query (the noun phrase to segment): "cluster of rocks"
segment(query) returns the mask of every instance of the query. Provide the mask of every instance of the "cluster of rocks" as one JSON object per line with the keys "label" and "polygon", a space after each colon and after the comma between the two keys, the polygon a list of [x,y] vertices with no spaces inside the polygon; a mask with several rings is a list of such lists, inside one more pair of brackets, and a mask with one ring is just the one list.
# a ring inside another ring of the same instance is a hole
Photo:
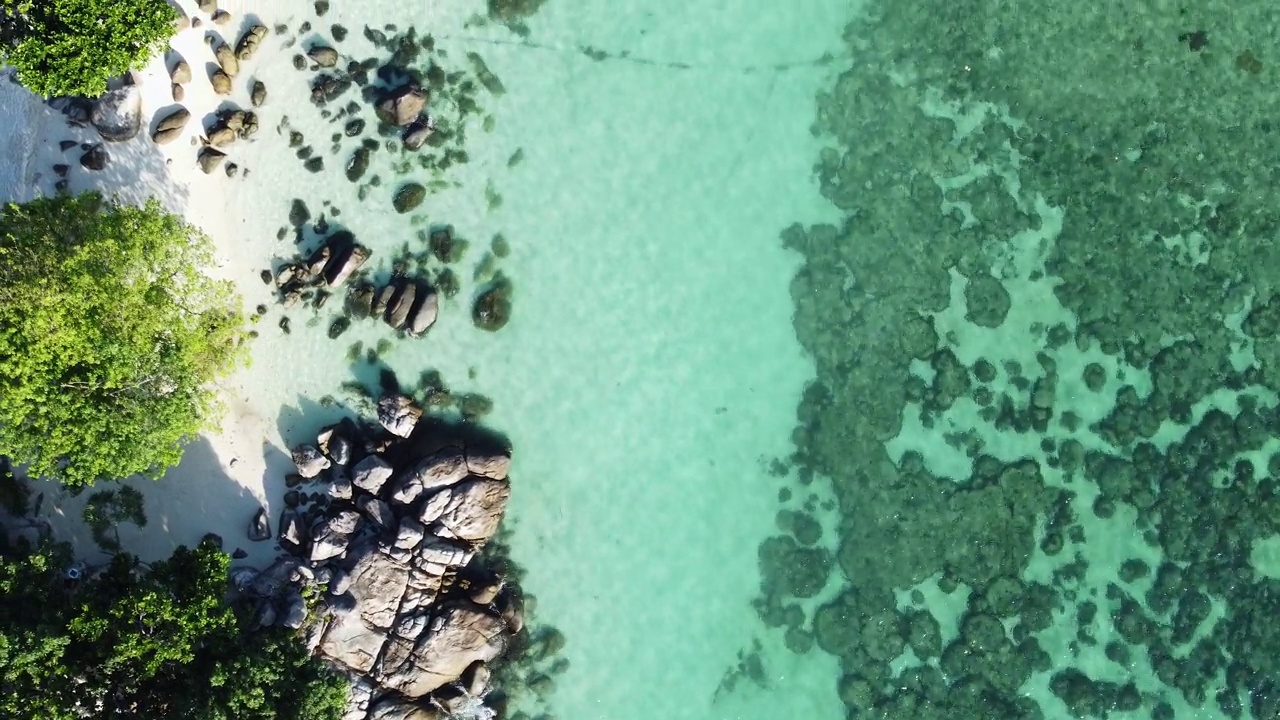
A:
{"label": "cluster of rocks", "polygon": [[[496,572],[476,562],[477,554],[497,531],[510,495],[508,451],[502,447],[481,447],[437,437],[421,424],[422,409],[406,396],[391,395],[378,402],[378,426],[362,426],[348,420],[324,429],[314,442],[293,449],[298,482],[323,482],[324,493],[311,495],[313,502],[286,507],[280,515],[277,538],[288,554],[262,573],[237,569],[236,585],[259,600],[259,624],[304,627],[311,651],[346,672],[354,680],[348,720],[436,720],[466,710],[478,718],[493,716],[480,700],[491,690],[491,663],[502,658],[524,627],[521,595]],[[322,595],[312,623],[308,624],[303,588],[311,586]],[[250,532],[261,532],[260,519],[255,518]]]}
{"label": "cluster of rocks", "polygon": [[347,307],[350,314],[358,318],[371,317],[380,317],[394,330],[405,330],[410,337],[422,337],[438,319],[440,298],[438,291],[424,280],[405,276],[394,276],[384,285],[377,287],[369,283],[361,283],[353,287],[348,297]]}
{"label": "cluster of rocks", "polygon": [[[274,279],[281,302],[285,308],[291,308],[300,301],[311,300],[316,308],[323,307],[332,289],[342,285],[358,272],[373,253],[370,249],[358,243],[353,234],[345,230],[338,230],[323,239],[321,245],[305,259],[297,258],[280,266],[275,272]],[[272,281],[272,275],[264,270],[263,281]]]}
{"label": "cluster of rocks", "polygon": [[[223,166],[228,176],[235,176],[240,170],[235,163],[223,163],[227,155],[226,148],[239,139],[247,139],[257,132],[258,120],[255,112],[238,109],[223,109],[209,116],[196,161],[204,173],[209,174]],[[221,96],[230,95],[234,88],[234,80],[241,75],[242,64],[251,60],[268,34],[267,27],[254,23],[241,36],[233,49],[218,33],[208,32],[205,39],[217,62],[209,68],[208,79],[214,92]],[[159,119],[152,131],[152,140],[158,144],[167,144],[178,138],[190,120],[190,111],[180,106]],[[170,65],[170,79],[174,102],[182,102],[185,97],[185,85],[192,81],[192,70],[187,60],[175,55],[176,61]],[[200,10],[209,14],[215,23],[226,26],[231,20],[230,14],[216,7],[216,2],[201,2]],[[253,79],[250,92],[251,104],[256,108],[265,103],[267,95],[265,84]],[[199,26],[198,18],[192,18],[192,26]]]}

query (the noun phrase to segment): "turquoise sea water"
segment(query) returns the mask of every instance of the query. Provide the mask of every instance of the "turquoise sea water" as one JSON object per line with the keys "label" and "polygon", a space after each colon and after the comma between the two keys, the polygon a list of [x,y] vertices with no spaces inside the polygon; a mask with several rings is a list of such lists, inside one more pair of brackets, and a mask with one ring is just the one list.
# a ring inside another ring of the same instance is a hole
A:
{"label": "turquoise sea water", "polygon": [[[455,392],[481,392],[494,402],[486,422],[510,436],[515,449],[509,541],[540,637],[555,627],[565,646],[510,685],[513,712],[562,720],[844,718],[1280,718],[1280,492],[1277,262],[1273,167],[1279,154],[1269,79],[1280,56],[1271,12],[1261,3],[1196,9],[1129,1],[1091,8],[1039,2],[795,3],[618,3],[549,1],[517,31],[475,18],[479,5],[333,2],[323,19],[299,6],[228,6],[291,28],[256,61],[273,99],[260,112],[268,136],[231,157],[253,172],[225,187],[250,262],[265,267],[296,252],[291,231],[276,239],[295,197],[374,248],[373,273],[386,278],[396,249],[429,225],[448,224],[471,245],[458,269],[464,286],[426,339],[399,338],[371,320],[332,340],[325,333],[340,308],[282,310],[254,275],[239,279],[249,305],[267,304],[251,368],[235,380],[242,415],[268,424],[267,469],[284,467],[273,446],[299,442],[342,409],[319,402],[351,379],[373,386],[383,366],[409,385],[430,368]],[[389,199],[398,182],[430,176],[381,152],[370,167],[383,184],[349,183],[341,171],[355,144],[308,102],[310,71],[294,70],[285,38],[328,39],[336,22],[352,30],[337,47],[355,59],[377,54],[358,30],[390,24],[434,37],[436,59],[453,68],[476,52],[506,89],[481,98],[461,163],[412,216],[394,214]],[[495,335],[473,328],[467,303],[494,264],[514,283],[513,319]],[[328,162],[311,174],[286,140],[292,130]],[[362,353],[386,340],[374,364],[348,358],[356,340]],[[495,233],[511,245],[508,257],[486,257]],[[279,497],[279,477],[267,474],[267,497]]]}

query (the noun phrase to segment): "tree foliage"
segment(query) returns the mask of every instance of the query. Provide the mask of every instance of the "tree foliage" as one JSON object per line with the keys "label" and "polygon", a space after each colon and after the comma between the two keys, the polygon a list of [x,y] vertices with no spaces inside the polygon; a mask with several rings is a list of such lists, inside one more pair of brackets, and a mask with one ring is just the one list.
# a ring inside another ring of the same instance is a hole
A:
{"label": "tree foliage", "polygon": [[120,478],[140,473],[156,476],[179,461],[183,444],[213,420],[217,409],[210,381],[231,370],[238,360],[243,321],[238,300],[228,283],[211,281],[202,271],[212,261],[209,241],[195,229],[163,211],[154,199],[141,208],[122,205],[93,194],[61,196],[0,208],[0,453],[28,466],[30,474],[56,478],[72,486],[86,486],[101,478]]}
{"label": "tree foliage", "polygon": [[0,556],[0,717],[16,720],[59,720],[82,717],[179,718],[186,720],[333,720],[340,716],[345,702],[346,681],[309,656],[295,632],[279,628],[248,633],[250,615],[223,602],[229,558],[209,542],[191,550],[181,546],[170,559],[145,569],[129,554],[117,554],[108,567],[78,587],[67,587],[63,572],[71,557],[65,546],[46,546],[30,554]]}
{"label": "tree foliage", "polygon": [[19,82],[43,97],[70,95],[98,96],[107,90],[107,81],[145,63],[173,34],[176,13],[165,0],[0,0],[0,60],[17,68]]}

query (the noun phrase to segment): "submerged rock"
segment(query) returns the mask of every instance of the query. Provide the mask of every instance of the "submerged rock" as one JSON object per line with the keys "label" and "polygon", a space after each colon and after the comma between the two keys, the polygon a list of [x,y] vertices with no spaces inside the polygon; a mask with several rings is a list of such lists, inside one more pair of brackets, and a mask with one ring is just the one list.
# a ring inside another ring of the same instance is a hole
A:
{"label": "submerged rock", "polygon": [[509,321],[512,310],[511,289],[510,283],[500,276],[489,288],[483,291],[477,296],[473,309],[473,321],[478,328],[492,332],[501,329]]}
{"label": "submerged rock", "polygon": [[397,213],[404,214],[420,206],[426,196],[426,191],[425,187],[417,183],[407,183],[398,190],[393,200],[393,206]]}

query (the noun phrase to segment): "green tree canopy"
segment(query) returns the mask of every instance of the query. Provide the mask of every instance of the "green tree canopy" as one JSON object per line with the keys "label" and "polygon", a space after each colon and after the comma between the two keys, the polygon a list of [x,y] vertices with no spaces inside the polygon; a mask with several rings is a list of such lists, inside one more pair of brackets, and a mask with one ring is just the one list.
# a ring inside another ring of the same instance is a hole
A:
{"label": "green tree canopy", "polygon": [[243,319],[238,299],[228,283],[213,281],[202,272],[212,260],[209,239],[152,201],[140,208],[107,201],[95,194],[41,199],[0,209],[0,454],[28,464],[31,474],[58,479],[75,487],[140,473],[156,476],[179,461],[183,444],[214,419],[217,408],[210,381],[232,369],[238,360]]}
{"label": "green tree canopy", "polygon": [[0,553],[0,717],[16,720],[68,720],[84,717],[83,710],[100,708],[91,717],[202,720],[334,720],[342,715],[347,682],[308,654],[296,632],[277,627],[249,633],[250,608],[233,607],[224,602],[229,557],[208,542],[192,550],[180,546],[170,559],[144,569],[131,554],[117,554],[105,570],[76,586],[68,585],[64,573],[71,556],[66,545],[49,545],[30,553]]}
{"label": "green tree canopy", "polygon": [[34,92],[45,97],[68,95],[97,96],[107,91],[107,80],[143,65],[158,48],[173,35],[176,13],[165,0],[0,0],[0,59],[17,68],[19,81]]}

